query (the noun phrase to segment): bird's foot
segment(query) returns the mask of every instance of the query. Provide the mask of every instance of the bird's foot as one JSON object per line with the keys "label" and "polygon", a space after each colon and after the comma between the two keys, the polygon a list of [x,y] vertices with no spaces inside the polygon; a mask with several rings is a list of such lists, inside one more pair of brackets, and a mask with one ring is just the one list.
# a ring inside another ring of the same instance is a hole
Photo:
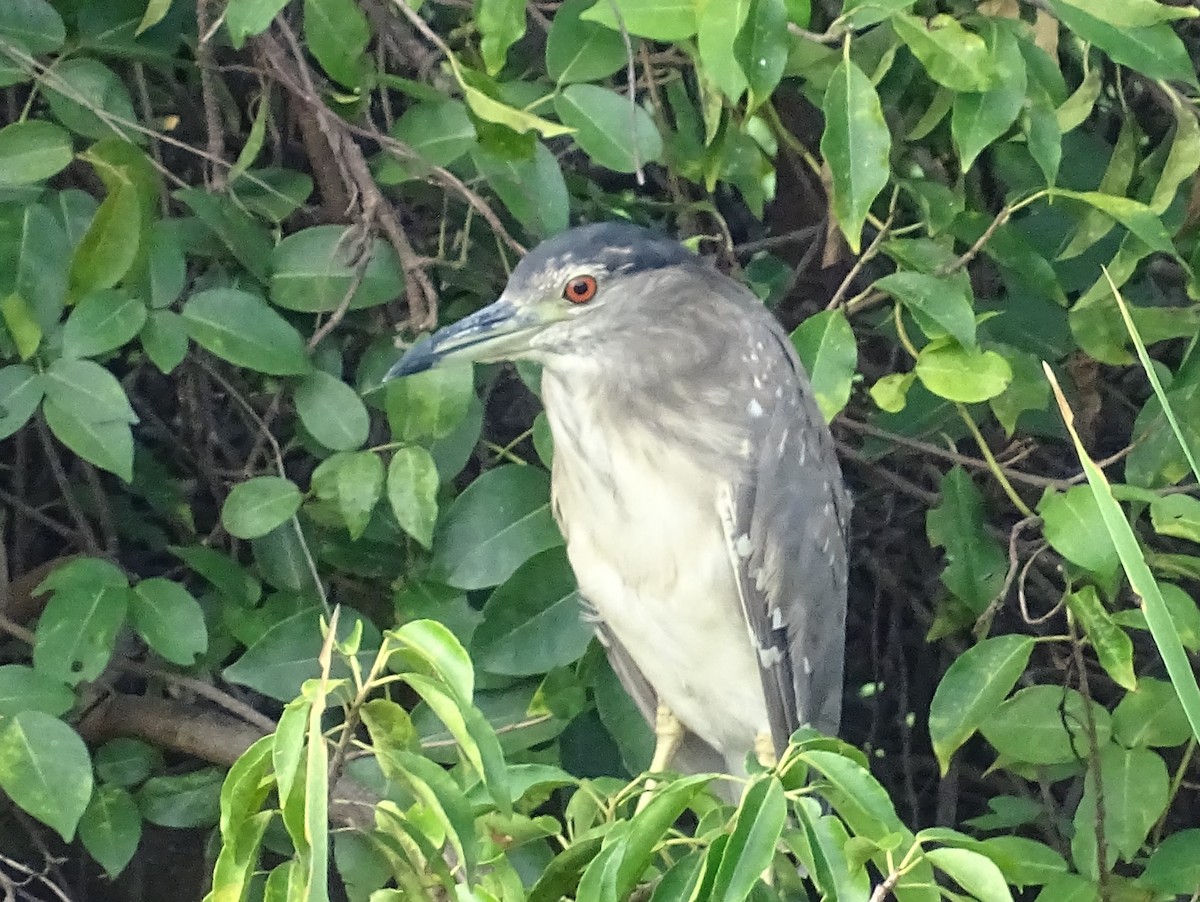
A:
{"label": "bird's foot", "polygon": [[[655,727],[655,749],[649,769],[650,773],[660,773],[669,767],[682,741],[684,734],[684,726],[665,704],[659,703],[656,710]],[[649,778],[635,808],[637,813],[643,810],[649,802],[658,781]]]}

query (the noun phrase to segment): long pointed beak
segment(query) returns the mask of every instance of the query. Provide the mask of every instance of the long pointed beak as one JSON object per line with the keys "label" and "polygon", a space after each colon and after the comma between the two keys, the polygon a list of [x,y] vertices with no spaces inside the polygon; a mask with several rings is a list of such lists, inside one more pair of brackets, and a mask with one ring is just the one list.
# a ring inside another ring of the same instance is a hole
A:
{"label": "long pointed beak", "polygon": [[501,299],[456,323],[441,329],[411,347],[385,374],[383,381],[422,372],[444,363],[461,362],[491,362],[515,358],[529,349],[531,338],[547,324],[534,310],[519,308],[508,301]]}

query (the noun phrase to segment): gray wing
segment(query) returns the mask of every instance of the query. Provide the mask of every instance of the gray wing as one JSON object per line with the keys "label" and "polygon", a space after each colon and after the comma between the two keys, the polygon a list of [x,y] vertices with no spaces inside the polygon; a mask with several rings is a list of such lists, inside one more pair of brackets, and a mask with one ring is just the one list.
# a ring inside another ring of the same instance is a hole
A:
{"label": "gray wing", "polygon": [[751,455],[741,481],[728,487],[725,517],[732,561],[751,638],[757,648],[772,735],[777,755],[782,753],[793,731],[808,724],[827,734],[836,734],[840,719],[845,632],[847,580],[846,540],[849,506],[832,440],[790,341],[773,321],[757,326],[751,344],[762,350],[747,361],[751,397],[747,410]]}

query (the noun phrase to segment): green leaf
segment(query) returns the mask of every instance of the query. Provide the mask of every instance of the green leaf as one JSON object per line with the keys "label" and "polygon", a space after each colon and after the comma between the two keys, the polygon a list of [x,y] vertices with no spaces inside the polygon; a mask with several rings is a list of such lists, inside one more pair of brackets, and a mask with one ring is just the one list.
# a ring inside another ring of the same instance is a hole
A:
{"label": "green leaf", "polygon": [[496,99],[472,82],[483,80],[483,76],[455,68],[467,104],[475,115],[482,120],[504,126],[519,134],[535,131],[543,137],[548,138],[569,134],[571,130],[569,126],[564,126],[536,115],[528,111],[511,106]]}
{"label": "green leaf", "polygon": [[947,772],[951,756],[997,708],[1025,670],[1034,646],[1033,638],[1016,635],[1003,635],[983,640],[957,657],[947,670],[934,694],[929,713],[929,729],[933,747],[943,775]]}
{"label": "green leaf", "polygon": [[96,356],[123,346],[137,335],[147,320],[147,310],[143,302],[115,289],[106,289],[86,294],[76,305],[67,319],[62,336],[63,354],[69,357],[85,357]]}
{"label": "green leaf", "polygon": [[[263,632],[244,654],[221,672],[225,679],[284,702],[294,699],[300,692],[304,681],[318,677],[322,671],[319,656],[323,642],[319,621],[319,609],[315,604],[290,613]],[[359,665],[366,673],[380,645],[379,631],[353,609],[343,607],[337,630],[338,641],[345,641],[354,631],[361,630],[363,635],[358,656]],[[340,656],[335,656],[330,673],[333,680],[350,678],[350,669]]]}
{"label": "green leaf", "polygon": [[705,3],[701,9],[698,24],[697,45],[702,73],[734,103],[738,102],[748,86],[746,74],[735,52],[734,44],[746,22],[750,7],[750,0],[729,0],[723,3]]}
{"label": "green leaf", "polygon": [[1175,251],[1169,234],[1159,218],[1149,206],[1133,199],[1109,195],[1098,192],[1077,192],[1055,187],[1051,195],[1066,197],[1086,203],[1116,220],[1152,250],[1174,255]]}
{"label": "green leaf", "polygon": [[544,471],[528,466],[506,465],[485,473],[473,482],[448,508],[434,541],[432,565],[448,585],[466,589],[486,588],[505,582],[521,564],[540,551],[563,544],[549,509],[549,481]]}
{"label": "green leaf", "polygon": [[[1103,829],[1111,864],[1118,857],[1130,862],[1140,849],[1150,829],[1167,808],[1169,792],[1169,776],[1163,760],[1155,753],[1146,749],[1125,749],[1110,743],[1101,749],[1099,756],[1099,792],[1103,792],[1104,806]],[[1081,873],[1094,876],[1097,872],[1096,834],[1097,830],[1097,773],[1090,766],[1084,782],[1085,789],[1073,821],[1075,832],[1071,847],[1076,866]]]}
{"label": "green leaf", "polygon": [[68,132],[53,123],[37,120],[15,122],[0,129],[0,185],[26,185],[45,180],[58,173],[72,162],[74,154],[72,140]]}
{"label": "green leaf", "polygon": [[297,486],[289,480],[279,476],[264,476],[253,478],[237,485],[231,490],[222,508],[221,521],[230,534],[238,538],[249,539],[264,535],[295,515],[303,499],[302,494]]}
{"label": "green leaf", "polygon": [[538,141],[531,159],[514,159],[496,154],[480,146],[472,148],[472,158],[478,170],[510,212],[527,231],[534,235],[546,237],[565,230],[569,222],[569,200],[566,185],[558,161],[545,145]]}
{"label": "green leaf", "polygon": [[348,88],[358,88],[362,85],[369,62],[364,52],[372,34],[365,15],[354,0],[304,0],[304,32],[307,47],[328,75]]}
{"label": "green leaf", "polygon": [[555,98],[555,109],[562,121],[576,130],[572,138],[597,164],[618,172],[632,172],[659,157],[662,151],[662,141],[652,117],[640,106],[611,90],[590,84],[571,84]]}
{"label": "green leaf", "polygon": [[1165,837],[1150,855],[1139,881],[1146,886],[1161,893],[1174,896],[1192,894],[1200,883],[1200,829],[1193,828],[1181,830]]}
{"label": "green leaf", "polygon": [[1113,737],[1125,747],[1170,747],[1183,744],[1191,735],[1191,729],[1175,689],[1170,682],[1141,676],[1135,690],[1127,692],[1112,714]]}
{"label": "green leaf", "polygon": [[36,670],[69,685],[96,679],[101,674],[111,658],[117,633],[124,623],[129,596],[128,588],[92,585],[66,587],[55,592],[39,619],[33,653],[33,663]]}
{"label": "green leaf", "polygon": [[44,394],[42,378],[31,368],[21,363],[0,368],[0,440],[6,438],[19,430],[31,418]]}
{"label": "green leaf", "polygon": [[129,602],[129,619],[131,624],[153,650],[169,662],[188,667],[195,662],[196,656],[204,653],[208,646],[207,628],[203,611],[196,599],[179,583],[158,577],[140,581],[133,587]]}
{"label": "green leaf", "polygon": [[1120,565],[1116,549],[1107,531],[1096,500],[1088,486],[1081,485],[1072,487],[1065,492],[1047,493],[1038,504],[1038,513],[1043,519],[1043,534],[1054,549],[1073,564],[1095,573],[1105,580],[1111,579]]}
{"label": "green leaf", "polygon": [[118,283],[129,271],[138,255],[143,225],[138,195],[130,183],[119,183],[111,187],[75,250],[70,267],[70,283],[76,291],[83,291],[110,288]]}
{"label": "green leaf", "polygon": [[908,8],[914,4],[915,0],[844,0],[843,7],[843,14],[849,27],[855,30],[861,29],[888,19],[898,12]]}
{"label": "green leaf", "polygon": [[617,13],[629,34],[665,42],[682,41],[697,33],[697,0],[599,0],[581,16],[584,20],[599,23],[619,33],[621,26],[617,20]]}
{"label": "green leaf", "polygon": [[1155,0],[1125,0],[1120,4],[1111,4],[1103,0],[1064,0],[1068,5],[1080,9],[1112,26],[1119,28],[1144,27],[1185,18],[1195,17],[1198,13],[1195,8],[1166,5]]}
{"label": "green leaf", "polygon": [[[271,259],[270,298],[277,307],[300,312],[329,312],[342,307],[347,291],[354,285],[357,254],[368,253],[359,244],[351,230],[339,225],[320,225],[298,231],[283,239],[274,250]],[[405,281],[398,257],[391,245],[376,238],[369,251],[370,259],[366,264],[347,309],[354,310],[377,306],[393,300],[403,294]]]}
{"label": "green leaf", "polygon": [[915,368],[918,378],[934,394],[952,401],[974,403],[988,400],[1001,394],[1011,381],[1012,371],[1007,361],[995,351],[970,351],[953,342],[939,342],[927,345],[919,354]]}
{"label": "green leaf", "polygon": [[821,152],[831,172],[833,193],[832,207],[852,252],[860,251],[862,228],[874,200],[887,184],[889,178],[891,138],[878,95],[871,81],[848,57],[834,69],[825,92],[823,106],[826,122],[820,145]]}
{"label": "green leaf", "polygon": [[1066,596],[1068,607],[1082,626],[1097,655],[1099,661],[1114,682],[1130,691],[1137,689],[1137,679],[1133,664],[1133,643],[1124,630],[1114,622],[1102,603],[1094,586],[1084,586]]}
{"label": "green leaf", "polygon": [[388,633],[388,637],[400,646],[410,656],[420,662],[422,671],[444,682],[461,706],[466,706],[470,702],[474,693],[474,674],[470,658],[460,642],[446,626],[434,620],[422,619],[411,621]]}
{"label": "green leaf", "polygon": [[769,98],[781,80],[792,40],[787,28],[787,11],[783,0],[751,0],[745,20],[733,44],[734,54],[744,74],[750,90],[750,97],[747,111],[751,112]]}
{"label": "green leaf", "polygon": [[70,710],[74,703],[74,693],[62,683],[27,666],[15,664],[0,665],[0,716],[10,717],[26,710],[37,710],[52,716],[59,716]]}
{"label": "green leaf", "polygon": [[945,548],[946,566],[941,575],[942,582],[977,616],[984,612],[1003,586],[1007,564],[1006,557],[998,542],[988,534],[981,495],[965,470],[956,464],[942,479],[940,487],[941,502],[926,514],[926,531],[931,546]]}
{"label": "green leaf", "polygon": [[880,378],[870,389],[869,393],[872,399],[881,410],[888,413],[899,413],[904,409],[907,403],[907,395],[916,378],[915,372],[890,374]]}
{"label": "green leaf", "polygon": [[314,370],[297,385],[295,392],[296,411],[305,428],[321,444],[333,450],[354,450],[366,441],[370,426],[369,415],[357,391],[336,377],[320,370]]}
{"label": "green leaf", "polygon": [[314,576],[306,552],[306,544],[311,541],[308,535],[296,526],[304,526],[295,519],[283,523],[263,536],[250,540],[257,570],[263,579],[278,589],[301,593],[311,592],[316,588]]}
{"label": "green leaf", "polygon": [[562,548],[552,548],[529,559],[501,586],[493,592],[483,610],[483,620],[475,630],[472,640],[472,660],[482,669],[494,674],[519,675],[541,674],[572,663],[582,656],[594,633],[592,626],[583,620],[574,574]]}
{"label": "green leaf", "polygon": [[1130,67],[1150,78],[1184,81],[1193,86],[1197,85],[1195,70],[1185,45],[1169,24],[1162,23],[1140,27],[1118,27],[1094,17],[1077,6],[1063,0],[1048,0],[1051,12],[1067,28],[1082,40],[1095,45],[1107,53],[1114,63]]}
{"label": "green leaf", "polygon": [[140,784],[153,772],[164,764],[161,752],[153,746],[136,739],[121,737],[106,742],[95,751],[94,760],[96,775],[101,782],[129,788]]}
{"label": "green leaf", "polygon": [[[1067,861],[1058,852],[1041,842],[1017,836],[994,836],[969,847],[993,859],[1000,868],[1008,882],[1021,887],[1045,884],[1068,871]],[[1039,816],[1043,809],[1038,808]]]}
{"label": "green leaf", "polygon": [[[1050,765],[1071,762],[1088,755],[1088,740],[1086,722],[1086,702],[1081,694],[1064,686],[1036,685],[1019,690],[980,725],[981,734],[1003,755],[1014,760],[1036,765]],[[1093,701],[1091,707],[1098,743],[1107,743],[1112,733],[1109,713]]]}
{"label": "green leaf", "polygon": [[432,369],[387,383],[385,400],[389,425],[394,439],[401,442],[424,441],[442,438],[452,433],[466,417],[474,392],[473,369],[469,366],[447,366]]}
{"label": "green leaf", "polygon": [[66,413],[78,418],[99,421],[138,422],[121,385],[108,370],[91,361],[59,358],[50,365],[43,377],[43,385],[47,399],[55,403]]}
{"label": "green leaf", "polygon": [[1026,98],[1026,65],[1012,30],[985,18],[983,25],[995,72],[994,87],[975,93],[961,93],[956,96],[952,108],[951,131],[963,171],[969,170],[979,153],[1003,135],[1015,121],[1024,106]]}
{"label": "green leaf", "polygon": [[90,590],[100,588],[128,588],[128,580],[125,574],[120,568],[108,561],[98,558],[83,557],[72,559],[55,567],[53,571],[36,587],[35,594],[43,594],[47,592],[68,589]]}
{"label": "green leaf", "polygon": [[297,331],[258,296],[238,289],[218,288],[198,292],[185,304],[182,312],[192,338],[204,348],[228,362],[259,372],[275,375],[304,375],[312,370],[303,339]]}
{"label": "green leaf", "polygon": [[496,76],[505,64],[509,48],[524,36],[526,28],[525,0],[475,0],[475,24],[481,35],[480,50],[488,75]]}
{"label": "green leaf", "polygon": [[417,446],[407,446],[399,449],[394,453],[388,467],[387,492],[389,503],[399,525],[425,548],[431,548],[434,528],[437,517],[437,492],[439,481],[435,462],[427,450]]}
{"label": "green leaf", "polygon": [[170,546],[166,549],[183,561],[195,572],[206,580],[231,603],[247,607],[255,606],[262,597],[262,587],[260,582],[244,568],[225,554],[200,544],[188,547]]}
{"label": "green leaf", "polygon": [[[200,188],[186,188],[175,191],[173,196],[185,204],[242,266],[260,282],[267,282],[273,251],[273,243],[263,224],[235,202],[232,196],[211,194]],[[285,201],[271,193],[273,203],[279,204]]]}
{"label": "green leaf", "polygon": [[1152,525],[1158,534],[1187,540],[1200,543],[1200,500],[1181,494],[1171,494],[1157,497],[1150,503],[1149,510]]}
{"label": "green leaf", "polygon": [[124,83],[111,69],[95,59],[83,57],[60,60],[54,67],[54,80],[46,84],[44,91],[52,113],[62,125],[79,134],[96,139],[102,139],[116,134],[131,140],[137,133],[129,126],[138,122],[129,92]]}
{"label": "green leaf", "polygon": [[625,66],[627,56],[623,40],[617,31],[579,18],[582,12],[595,4],[595,0],[567,0],[555,12],[547,38],[545,56],[547,74],[558,84],[595,81],[604,78]]}
{"label": "green leaf", "polygon": [[340,453],[332,456],[317,467],[313,474],[312,483],[313,489],[320,498],[335,501],[352,539],[358,539],[363,535],[370,521],[371,515],[382,493],[384,482],[384,465],[379,455],[371,451]]}
{"label": "green leaf", "polygon": [[93,785],[91,763],[87,748],[77,733],[59,719],[39,711],[26,711],[16,715],[0,726],[0,786],[19,807],[57,832],[65,841],[70,842],[91,796]]}
{"label": "green leaf", "polygon": [[137,804],[146,821],[160,826],[178,828],[210,827],[218,821],[220,789],[225,775],[222,769],[210,767],[175,776],[158,776],[150,778],[136,793]]}
{"label": "green leaf", "polygon": [[731,836],[724,849],[712,887],[710,898],[722,902],[743,902],[773,862],[776,847],[787,816],[787,804],[783,788],[778,778],[773,775],[768,775],[752,783],[741,801]]}
{"label": "green leaf", "polygon": [[997,76],[995,64],[986,44],[980,36],[968,31],[951,16],[942,14],[935,16],[927,22],[907,14],[896,14],[889,20],[896,33],[923,65],[931,79],[946,87],[959,92],[977,92],[988,91],[996,84]]}
{"label": "green leaf", "polygon": [[97,787],[78,824],[80,841],[94,860],[99,863],[110,877],[115,878],[125,869],[140,843],[142,819],[140,811],[129,792],[121,787],[107,785]]}
{"label": "green leaf", "polygon": [[229,33],[231,42],[235,50],[240,50],[247,38],[261,33],[267,29],[276,15],[286,6],[288,0],[229,0],[224,16],[225,25]]}
{"label": "green leaf", "polygon": [[43,332],[35,317],[34,312],[24,298],[15,293],[0,299],[0,317],[22,360],[27,360],[36,352],[41,343]]}
{"label": "green leaf", "polygon": [[119,476],[128,483],[133,480],[133,444],[132,433],[128,423],[121,420],[94,421],[80,417],[76,412],[48,396],[43,405],[43,414],[52,433],[69,449],[82,458],[99,467]]}
{"label": "green leaf", "polygon": [[[435,102],[419,102],[409,107],[389,132],[392,137],[405,143],[418,157],[421,162],[407,160],[391,154],[386,148],[372,163],[376,178],[381,184],[392,185],[423,175],[430,166],[448,166],[460,158],[475,145],[477,138],[476,130],[464,104],[456,100],[440,100]],[[564,14],[560,11],[555,15],[554,24],[558,23]]]}
{"label": "green leaf", "polygon": [[965,848],[939,848],[926,851],[925,856],[934,866],[951,878],[974,897],[989,902],[993,900],[1013,900],[1004,876],[996,865],[985,855]]}
{"label": "green leaf", "polygon": [[169,374],[182,362],[188,351],[188,331],[186,323],[179,314],[166,310],[156,310],[151,312],[140,334],[140,338],[143,349],[152,362],[165,374]]}
{"label": "green leaf", "polygon": [[45,0],[9,0],[0,5],[0,36],[17,41],[31,54],[39,55],[59,49],[65,41],[65,27],[62,19],[56,10]]}
{"label": "green leaf", "polygon": [[830,422],[845,406],[849,399],[857,366],[857,347],[853,331],[843,311],[839,309],[815,314],[802,323],[792,332],[791,340],[808,374],[814,396],[826,422]]}
{"label": "green leaf", "polygon": [[928,337],[933,339],[946,335],[952,336],[964,349],[974,350],[976,346],[976,325],[972,300],[960,280],[919,272],[902,271],[885,276],[875,282],[874,287],[891,295],[905,305],[915,317]]}
{"label": "green leaf", "polygon": [[1177,195],[1180,185],[1200,168],[1200,120],[1181,104],[1175,110],[1176,128],[1167,157],[1148,205],[1155,214],[1164,215]]}

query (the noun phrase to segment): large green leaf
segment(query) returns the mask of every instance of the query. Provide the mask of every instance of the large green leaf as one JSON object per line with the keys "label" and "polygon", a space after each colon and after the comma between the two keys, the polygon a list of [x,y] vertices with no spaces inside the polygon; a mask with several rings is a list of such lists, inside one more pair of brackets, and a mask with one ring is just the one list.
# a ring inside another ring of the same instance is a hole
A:
{"label": "large green leaf", "polygon": [[545,56],[547,74],[559,84],[592,81],[606,77],[624,66],[627,56],[624,43],[619,32],[580,18],[582,12],[594,5],[594,0],[567,0],[555,12],[547,38]]}
{"label": "large green leaf", "polygon": [[231,490],[222,508],[221,515],[222,523],[231,534],[239,538],[248,539],[264,535],[295,515],[303,499],[299,488],[288,479],[276,476],[263,476],[253,478],[237,485]]}
{"label": "large green leaf", "polygon": [[437,490],[439,483],[436,465],[428,451],[418,446],[408,446],[399,449],[394,453],[388,467],[387,484],[387,494],[391,508],[400,526],[426,548],[431,546],[437,514]]}
{"label": "large green leaf", "polygon": [[123,871],[137,849],[141,838],[142,816],[132,796],[126,789],[116,786],[107,785],[97,787],[78,824],[80,840],[89,853],[103,868],[110,877],[115,878]]}
{"label": "large green leaf", "polygon": [[842,310],[823,311],[808,318],[793,331],[791,340],[808,374],[814,396],[825,420],[829,422],[841,411],[849,400],[857,365],[857,347],[853,331]]}
{"label": "large green leaf", "polygon": [[783,787],[775,775],[767,775],[753,782],[742,799],[732,833],[724,849],[712,887],[712,899],[721,902],[743,902],[773,861],[776,847],[787,816],[787,805]]}
{"label": "large green leaf", "polygon": [[980,92],[990,90],[997,82],[996,65],[983,38],[966,29],[955,19],[948,15],[936,15],[927,22],[907,14],[899,14],[891,17],[890,22],[896,33],[923,65],[932,80],[952,90],[963,92]]}
{"label": "large green leaf", "polygon": [[1112,729],[1114,738],[1125,747],[1168,747],[1182,745],[1191,735],[1191,729],[1175,689],[1169,681],[1140,677],[1136,690],[1128,691],[1112,713]]}
{"label": "large green leaf", "polygon": [[136,336],[146,322],[147,316],[146,305],[140,300],[113,288],[89,293],[79,300],[67,319],[62,338],[63,354],[69,357],[82,357],[97,356],[122,346]]}
{"label": "large green leaf", "polygon": [[[385,150],[373,163],[375,177],[382,185],[396,184],[420,175],[430,166],[448,166],[464,155],[477,141],[476,129],[463,102],[456,100],[439,100],[415,103],[406,110],[390,131],[391,136],[403,142],[416,154],[421,162],[402,159]],[[554,21],[556,25],[563,15],[561,11],[556,14]]]}
{"label": "large green leaf", "polygon": [[751,0],[745,19],[734,41],[733,48],[734,55],[744,74],[750,90],[748,109],[752,111],[769,98],[781,80],[792,40],[787,29],[787,12],[785,0]]}
{"label": "large green leaf", "polygon": [[44,391],[42,379],[32,368],[23,364],[17,364],[0,368],[0,440],[6,438],[21,428],[32,416],[43,396]]}
{"label": "large green leaf", "polygon": [[448,436],[456,429],[466,416],[474,393],[473,371],[469,365],[451,366],[447,365],[392,381],[387,384],[385,400],[389,425],[394,439],[407,442],[416,441],[426,442]]}
{"label": "large green leaf", "polygon": [[78,418],[93,421],[116,421],[128,423],[138,422],[121,384],[108,370],[91,361],[60,358],[53,362],[43,375],[43,386],[47,399],[55,403],[66,413]]}
{"label": "large green leaf", "polygon": [[337,225],[320,225],[301,230],[286,237],[274,250],[271,260],[270,296],[275,306],[302,312],[327,312],[342,307],[347,292],[355,283],[356,253],[369,253],[370,257],[346,309],[361,309],[386,303],[404,294],[404,276],[394,249],[384,241],[375,238],[368,252],[357,245],[359,241],[352,231]]}
{"label": "large green leaf", "polygon": [[259,34],[267,29],[273,19],[287,4],[287,0],[229,0],[224,13],[224,20],[234,49],[241,49],[247,37]]}
{"label": "large green leaf", "polygon": [[915,368],[916,375],[930,391],[942,398],[963,403],[974,403],[991,399],[1001,394],[1011,382],[1013,370],[1005,358],[991,350],[969,350],[952,341],[938,341],[927,346],[919,353]]}
{"label": "large green leaf", "polygon": [[133,140],[137,133],[129,126],[138,122],[129,91],[118,75],[98,60],[85,57],[74,57],[60,62],[53,68],[53,79],[46,84],[45,92],[52,114],[67,128],[84,136],[99,139],[118,134]]}
{"label": "large green leaf", "polygon": [[526,28],[526,13],[524,0],[475,0],[475,23],[481,33],[480,50],[488,75],[496,76],[505,64],[509,48],[524,36]]}
{"label": "large green leaf", "polygon": [[697,48],[703,73],[733,102],[738,102],[748,86],[748,80],[734,48],[734,43],[745,24],[750,7],[750,0],[729,0],[723,3],[705,3],[701,9],[698,23]]}
{"label": "large green leaf", "polygon": [[332,78],[349,88],[358,88],[362,83],[368,63],[365,51],[372,34],[365,15],[355,0],[304,0],[304,32],[308,49]]}
{"label": "large green leaf", "polygon": [[1062,0],[1047,0],[1056,18],[1079,38],[1095,45],[1105,51],[1114,62],[1134,69],[1151,78],[1185,81],[1196,87],[1197,80],[1194,66],[1183,42],[1167,22],[1136,27],[1116,26],[1091,15],[1078,5]]}
{"label": "large green leaf", "polygon": [[593,627],[583,619],[574,575],[562,548],[551,548],[529,559],[501,586],[493,592],[483,610],[483,620],[475,630],[472,642],[472,660],[482,669],[496,674],[519,675],[540,674],[576,661],[586,649],[593,635]]}
{"label": "large green leaf", "polygon": [[1026,65],[1012,31],[990,20],[984,20],[985,26],[984,34],[992,59],[995,73],[994,86],[979,92],[961,93],[956,96],[952,107],[951,132],[964,171],[971,167],[979,153],[1003,135],[1016,120],[1026,101]]}
{"label": "large green leaf", "polygon": [[829,168],[833,183],[833,211],[852,251],[856,253],[860,250],[862,228],[872,203],[889,181],[891,136],[883,115],[879,97],[871,81],[855,63],[847,57],[834,69],[824,96],[825,129],[821,141],[821,152]]}
{"label": "large green leaf", "polygon": [[302,380],[295,388],[296,411],[306,430],[324,446],[333,450],[351,450],[359,447],[366,441],[370,425],[369,415],[358,392],[336,377],[321,370],[315,370]]}
{"label": "large green leaf", "polygon": [[236,365],[272,375],[301,375],[312,370],[302,335],[258,296],[232,287],[204,290],[192,296],[181,311],[193,340],[212,353]]}
{"label": "large green leaf", "polygon": [[485,588],[505,582],[522,563],[538,552],[562,544],[562,538],[554,523],[549,504],[549,481],[544,471],[531,466],[506,465],[486,473],[473,482],[449,507],[436,534],[433,549],[433,566],[449,585],[469,589]]}
{"label": "large green leaf", "polygon": [[370,451],[335,454],[319,465],[313,474],[312,483],[313,490],[319,498],[336,503],[350,536],[355,539],[361,537],[370,522],[371,515],[382,493],[385,479],[383,462],[377,453]]}
{"label": "large green leaf", "polygon": [[113,419],[97,421],[86,418],[48,396],[43,403],[43,413],[51,432],[69,449],[94,465],[116,474],[127,482],[131,482],[133,478],[133,439],[129,424],[122,419]]}
{"label": "large green leaf", "polygon": [[600,0],[581,15],[584,20],[597,22],[619,32],[622,26],[632,35],[667,42],[685,40],[697,32],[697,12],[700,4],[695,0]]}
{"label": "large green leaf", "polygon": [[1033,638],[1016,635],[1003,635],[984,640],[957,657],[942,678],[934,695],[929,711],[929,729],[933,747],[943,774],[947,771],[951,756],[997,708],[1025,670],[1034,646]]}
{"label": "large green leaf", "polygon": [[69,165],[74,157],[71,137],[66,131],[53,123],[37,120],[15,122],[0,129],[0,185],[21,185],[34,183],[51,177]]}
{"label": "large green leaf", "polygon": [[111,658],[117,633],[125,621],[129,595],[127,587],[94,585],[64,587],[54,593],[38,621],[33,652],[33,663],[36,670],[69,685],[96,679],[103,671]]}
{"label": "large green leaf", "polygon": [[74,703],[74,693],[62,682],[24,665],[14,664],[0,665],[0,716],[10,717],[26,710],[37,710],[52,716],[59,716],[70,710]]}
{"label": "large green leaf", "polygon": [[1103,793],[1103,829],[1109,860],[1106,867],[1111,867],[1118,857],[1129,862],[1138,853],[1150,830],[1167,808],[1170,782],[1166,765],[1158,754],[1147,749],[1126,749],[1110,742],[1099,751],[1099,768],[1089,767],[1084,784],[1085,789],[1073,821],[1075,832],[1071,845],[1072,855],[1080,872],[1094,877],[1098,875],[1097,858],[1097,833],[1099,826],[1097,811],[1097,794]]}
{"label": "large green leaf", "polygon": [[196,656],[204,653],[208,646],[207,628],[201,606],[181,584],[164,578],[156,577],[140,581],[132,588],[128,612],[130,623],[152,649],[168,661],[183,666],[189,666],[195,662]]}
{"label": "large green leaf", "polygon": [[1043,534],[1052,547],[1071,563],[1097,574],[1103,579],[1110,579],[1120,565],[1116,549],[1106,530],[1097,502],[1087,486],[1074,486],[1064,492],[1047,493],[1038,504],[1038,513],[1043,519]]}
{"label": "large green leaf", "polygon": [[1036,765],[1048,765],[1072,762],[1088,755],[1087,707],[1091,705],[1091,716],[1099,744],[1107,742],[1111,734],[1110,718],[1107,711],[1094,702],[1088,702],[1075,690],[1059,686],[1035,685],[1020,690],[996,709],[980,726],[981,733],[1001,754],[1013,760]]}
{"label": "large green leaf", "polygon": [[77,733],[59,719],[39,711],[24,711],[7,720],[0,728],[0,788],[21,808],[56,831],[66,842],[71,840],[92,794],[93,781],[90,757],[86,746]]}
{"label": "large green leaf", "polygon": [[56,50],[64,44],[66,34],[64,24],[60,15],[47,0],[8,0],[0,6],[0,36],[17,42],[32,54],[41,54]]}
{"label": "large green leaf", "polygon": [[901,271],[886,276],[875,281],[875,288],[888,293],[905,305],[930,339],[947,334],[965,348],[974,350],[976,339],[975,313],[968,293],[970,284],[965,286],[958,280],[921,272]]}
{"label": "large green leaf", "polygon": [[537,142],[531,159],[517,159],[498,155],[480,146],[473,148],[471,157],[479,171],[512,215],[531,233],[544,237],[563,231],[569,223],[569,199],[562,171],[556,158],[543,143]]}
{"label": "large green leaf", "polygon": [[1114,682],[1128,690],[1136,690],[1137,682],[1133,659],[1133,644],[1127,633],[1115,623],[1104,606],[1094,586],[1084,586],[1066,596],[1068,606],[1083,628],[1100,662]]}
{"label": "large green leaf", "polygon": [[997,595],[1004,582],[1007,562],[1003,551],[997,542],[988,532],[981,495],[965,470],[956,465],[941,479],[941,502],[926,514],[926,530],[931,545],[945,548],[946,566],[941,575],[942,582],[977,616],[982,614]]}
{"label": "large green leaf", "polygon": [[576,130],[572,138],[596,163],[618,172],[632,172],[639,167],[656,160],[662,151],[662,141],[653,119],[643,108],[611,90],[590,84],[571,84],[555,98],[555,108],[562,121]]}

